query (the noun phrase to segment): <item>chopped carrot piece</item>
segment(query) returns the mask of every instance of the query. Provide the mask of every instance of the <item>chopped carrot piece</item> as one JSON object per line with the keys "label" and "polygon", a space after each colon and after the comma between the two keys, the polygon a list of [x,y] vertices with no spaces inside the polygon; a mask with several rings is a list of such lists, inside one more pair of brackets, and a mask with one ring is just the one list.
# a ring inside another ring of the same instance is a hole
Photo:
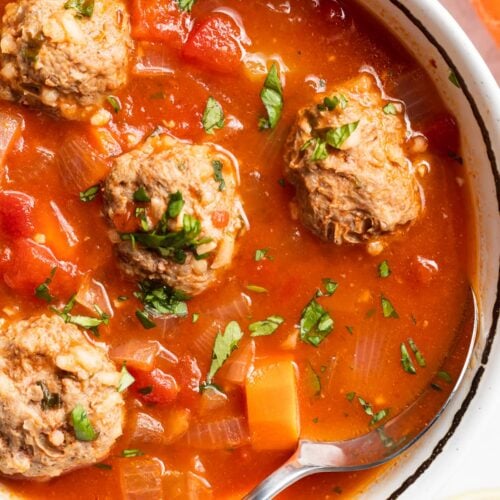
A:
{"label": "chopped carrot piece", "polygon": [[291,360],[282,360],[269,363],[257,365],[251,375],[247,378],[246,389],[248,420],[253,448],[259,450],[280,450],[291,449],[295,447],[299,438],[299,410],[295,366]]}

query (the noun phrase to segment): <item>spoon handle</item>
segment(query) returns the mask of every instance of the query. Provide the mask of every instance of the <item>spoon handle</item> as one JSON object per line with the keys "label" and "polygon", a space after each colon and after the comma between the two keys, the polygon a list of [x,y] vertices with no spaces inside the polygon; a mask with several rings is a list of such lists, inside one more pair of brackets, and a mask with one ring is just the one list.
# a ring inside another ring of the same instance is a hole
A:
{"label": "spoon handle", "polygon": [[284,464],[264,480],[243,499],[246,500],[267,500],[273,498],[282,491],[299,480],[303,478],[319,471],[322,467],[301,465],[297,458],[297,453]]}

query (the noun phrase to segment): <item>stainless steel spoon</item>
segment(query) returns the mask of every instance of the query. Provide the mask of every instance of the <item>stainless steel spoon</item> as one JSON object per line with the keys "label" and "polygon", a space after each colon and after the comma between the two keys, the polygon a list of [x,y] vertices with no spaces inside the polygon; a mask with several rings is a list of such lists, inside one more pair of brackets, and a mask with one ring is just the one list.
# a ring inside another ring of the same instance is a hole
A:
{"label": "stainless steel spoon", "polygon": [[[300,439],[297,450],[288,461],[263,481],[251,492],[246,496],[244,500],[259,500],[270,499],[302,478],[319,472],[340,472],[365,470],[381,465],[397,457],[421,438],[440,416],[457,391],[465,375],[473,351],[478,325],[478,307],[474,291],[470,289],[464,309],[464,313],[452,345],[441,368],[429,385],[409,407],[383,425],[364,435],[353,439],[335,442],[316,442]],[[450,374],[455,384],[444,374]]]}

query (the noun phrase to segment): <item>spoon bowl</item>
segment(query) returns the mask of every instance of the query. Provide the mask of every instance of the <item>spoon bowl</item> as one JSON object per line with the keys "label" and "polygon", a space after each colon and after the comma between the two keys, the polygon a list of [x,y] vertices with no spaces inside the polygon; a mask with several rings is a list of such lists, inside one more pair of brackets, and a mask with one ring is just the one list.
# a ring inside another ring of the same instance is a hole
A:
{"label": "spoon bowl", "polygon": [[373,468],[393,460],[409,448],[427,432],[443,412],[459,388],[469,365],[473,350],[478,327],[478,306],[474,291],[470,287],[463,310],[463,314],[451,347],[441,367],[424,391],[403,411],[370,432],[352,439],[335,442],[318,442],[300,439],[297,449],[290,459],[262,482],[246,496],[244,500],[261,500],[273,498],[279,493],[302,478],[319,472],[350,472]]}

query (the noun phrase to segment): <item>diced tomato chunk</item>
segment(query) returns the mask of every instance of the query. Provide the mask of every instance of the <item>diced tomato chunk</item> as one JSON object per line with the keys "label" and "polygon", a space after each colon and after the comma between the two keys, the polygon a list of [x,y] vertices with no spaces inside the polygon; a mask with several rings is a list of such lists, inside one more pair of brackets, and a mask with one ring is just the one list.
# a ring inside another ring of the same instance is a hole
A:
{"label": "diced tomato chunk", "polygon": [[34,294],[35,288],[41,284],[50,276],[53,269],[57,268],[49,288],[52,295],[68,295],[75,289],[76,267],[72,264],[58,260],[50,249],[29,239],[19,239],[13,242],[10,252],[4,252],[5,257],[1,265],[5,283],[11,288],[18,292],[29,294]]}
{"label": "diced tomato chunk", "polygon": [[226,211],[214,211],[212,214],[212,222],[214,226],[214,227],[222,229],[222,228],[226,227],[229,221],[229,213]]}
{"label": "diced tomato chunk", "polygon": [[455,118],[450,114],[442,114],[424,126],[422,131],[427,138],[428,139],[430,148],[435,151],[447,154],[459,154],[460,143],[459,130]]}
{"label": "diced tomato chunk", "polygon": [[192,24],[191,17],[188,13],[180,11],[178,0],[133,0],[131,13],[132,23],[132,37],[137,40],[156,41],[166,42],[171,46],[175,48],[180,48],[182,44],[186,39]]}
{"label": "diced tomato chunk", "polygon": [[214,71],[225,73],[233,72],[240,67],[241,60],[243,55],[240,43],[240,30],[234,21],[227,15],[220,13],[216,13],[195,24],[182,51],[183,56],[187,59]]}
{"label": "diced tomato chunk", "polygon": [[35,203],[34,199],[25,193],[13,191],[0,191],[0,228],[4,236],[9,238],[28,237],[32,235],[34,231],[34,227],[32,217],[32,213]]}
{"label": "diced tomato chunk", "polygon": [[174,377],[155,367],[151,372],[147,372],[135,370],[130,370],[135,379],[134,388],[139,398],[148,403],[163,404],[168,404],[175,401],[179,392],[179,387]]}
{"label": "diced tomato chunk", "polygon": [[177,380],[179,381],[180,389],[180,400],[184,405],[189,405],[200,398],[200,394],[199,390],[201,379],[201,372],[195,358],[188,355],[184,355],[179,359]]}

